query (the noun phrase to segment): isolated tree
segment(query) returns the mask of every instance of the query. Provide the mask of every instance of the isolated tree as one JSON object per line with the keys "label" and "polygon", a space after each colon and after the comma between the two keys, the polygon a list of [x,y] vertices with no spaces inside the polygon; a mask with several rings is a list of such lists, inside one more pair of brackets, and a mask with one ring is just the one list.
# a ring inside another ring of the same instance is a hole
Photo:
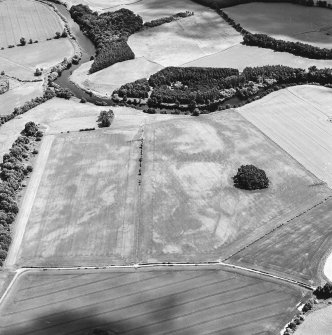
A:
{"label": "isolated tree", "polygon": [[25,44],[26,46],[26,39],[23,37],[21,37],[20,40],[20,45],[24,46]]}
{"label": "isolated tree", "polygon": [[35,136],[38,131],[38,127],[37,126],[33,121],[31,121],[25,124],[24,133],[27,136]]}
{"label": "isolated tree", "polygon": [[195,108],[193,112],[192,111],[192,116],[199,116],[200,114],[200,112],[198,108]]}
{"label": "isolated tree", "polygon": [[38,68],[37,67],[34,73],[35,76],[41,76],[42,75],[42,71]]}
{"label": "isolated tree", "polygon": [[28,44],[33,44],[33,41],[30,37]]}
{"label": "isolated tree", "polygon": [[242,165],[238,170],[237,174],[233,177],[234,182],[234,186],[238,188],[249,190],[263,189],[268,187],[269,185],[269,180],[266,175],[264,170],[262,170],[258,168],[253,165]]}
{"label": "isolated tree", "polygon": [[111,124],[114,118],[114,114],[112,110],[108,110],[110,111],[101,111],[98,117],[97,121],[99,125],[99,127],[109,127]]}
{"label": "isolated tree", "polygon": [[61,33],[60,32],[56,32],[55,35],[55,39],[59,39],[61,37]]}

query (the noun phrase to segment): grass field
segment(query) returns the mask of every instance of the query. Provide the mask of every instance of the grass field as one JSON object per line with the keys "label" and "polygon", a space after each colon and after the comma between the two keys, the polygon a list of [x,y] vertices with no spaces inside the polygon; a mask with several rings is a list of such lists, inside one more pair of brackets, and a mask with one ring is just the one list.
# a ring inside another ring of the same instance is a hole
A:
{"label": "grass field", "polygon": [[24,47],[18,47],[10,49],[0,50],[0,71],[4,70],[6,74],[16,77],[23,80],[29,80],[36,79],[33,74],[36,68],[37,67],[46,69],[59,63],[66,57],[68,58],[74,55],[74,48],[70,40],[62,38],[58,40],[53,40],[37,44],[27,45]]}
{"label": "grass field", "polygon": [[[281,222],[283,222],[315,204],[332,192],[324,185],[311,187],[320,181],[305,170],[295,161],[238,114],[232,111],[194,118],[180,118],[145,127],[142,215],[141,259],[151,261],[199,261],[214,260],[228,256],[272,229]],[[272,184],[268,190],[249,192],[234,188],[232,178],[241,164],[253,164],[265,170]]]}
{"label": "grass field", "polygon": [[284,52],[276,52],[272,50],[263,48],[241,45],[236,45],[228,49],[211,55],[206,56],[185,64],[182,66],[209,67],[228,67],[237,68],[241,71],[248,66],[253,66],[276,65],[283,64],[292,67],[297,68],[297,67],[306,69],[314,65],[319,68],[332,67],[332,60],[322,60],[310,59],[292,55],[292,54]]}
{"label": "grass field", "polygon": [[9,114],[13,112],[15,107],[20,107],[26,102],[32,99],[43,95],[42,82],[28,83],[24,83],[16,81],[17,80],[10,79],[10,90],[4,94],[0,96],[0,104],[1,108],[0,111],[0,115],[5,115]]}
{"label": "grass field", "polygon": [[[302,85],[294,89],[291,88],[275,92],[260,100],[245,106],[239,109],[240,113],[297,160],[306,168],[330,186],[332,186],[332,177],[331,173],[332,159],[332,129],[330,120],[332,116],[332,90],[328,88],[311,86],[307,86],[303,88],[304,92],[301,95]],[[320,99],[324,99],[321,103],[317,103]]]}
{"label": "grass field", "polygon": [[221,335],[274,334],[292,317],[296,304],[303,298],[303,293],[298,289],[258,279],[220,270],[203,269],[180,270],[175,268],[171,270],[155,269],[151,271],[147,270],[87,271],[83,273],[78,271],[63,271],[31,272],[23,274],[15,284],[12,293],[4,302],[0,310],[1,322],[1,335],[41,335],[88,334],[89,330],[99,327],[108,330],[113,334],[155,335],[160,334],[217,334]]}
{"label": "grass field", "polygon": [[8,45],[15,45],[20,43],[20,38],[24,37],[28,43],[30,37],[33,41],[38,40],[39,42],[44,41],[48,38],[53,38],[57,31],[62,32],[64,26],[62,22],[52,9],[48,6],[42,3],[32,0],[4,0],[0,2],[0,47],[8,47]]}
{"label": "grass field", "polygon": [[162,69],[162,66],[147,60],[143,57],[121,62],[92,74],[88,76],[88,72],[91,66],[92,62],[88,62],[81,65],[78,69],[74,71],[70,79],[75,83],[82,88],[104,96],[108,95],[110,96],[114,90],[125,84],[139,79],[146,78]]}
{"label": "grass field", "polygon": [[196,5],[195,15],[190,17],[157,27],[142,31],[130,36],[128,42],[137,57],[144,57],[163,66],[178,66],[204,56],[218,52],[234,45],[239,44],[242,40],[242,36],[226,23],[217,13],[210,9],[202,6]]}
{"label": "grass field", "polygon": [[320,271],[323,260],[323,258],[331,247],[332,237],[332,229],[331,225],[332,215],[332,198],[325,202],[273,232],[232,257],[228,261],[233,264],[240,264],[244,266],[261,270],[289,277],[312,284],[320,285],[323,279]]}
{"label": "grass field", "polygon": [[332,38],[331,11],[323,8],[315,8],[286,3],[251,3],[227,8],[226,7],[225,12],[243,27],[253,33],[263,33],[279,39],[297,41],[331,49],[332,47]]}

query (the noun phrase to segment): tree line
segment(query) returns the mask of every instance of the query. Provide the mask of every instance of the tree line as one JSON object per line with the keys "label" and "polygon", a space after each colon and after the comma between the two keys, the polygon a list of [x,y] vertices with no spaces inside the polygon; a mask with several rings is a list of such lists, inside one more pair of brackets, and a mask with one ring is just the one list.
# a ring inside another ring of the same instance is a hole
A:
{"label": "tree line", "polygon": [[145,22],[143,26],[149,28],[150,28],[162,25],[163,24],[168,23],[184,18],[194,15],[194,12],[187,11],[185,12],[180,12],[176,14],[166,17],[158,18],[160,19],[153,20],[149,22]]}
{"label": "tree line", "polygon": [[0,266],[2,266],[7,254],[11,242],[10,227],[14,221],[19,210],[16,199],[22,185],[22,183],[28,174],[32,172],[32,167],[28,164],[28,160],[31,155],[39,153],[34,148],[34,143],[39,140],[40,140],[43,134],[34,122],[28,122],[22,132],[22,135],[17,138],[10,149],[8,153],[3,155],[3,161],[0,165],[0,249]]}
{"label": "tree line", "polygon": [[114,12],[108,12],[98,15],[98,13],[93,11],[87,6],[79,4],[81,5],[72,6],[70,10],[71,16],[75,22],[79,24],[80,28],[83,32],[94,44],[96,48],[96,55],[90,71],[88,72],[93,73],[119,62],[131,59],[135,57],[133,52],[127,43],[128,37],[132,34],[142,29],[143,25],[143,21],[141,17],[135,14],[131,11],[123,8]]}

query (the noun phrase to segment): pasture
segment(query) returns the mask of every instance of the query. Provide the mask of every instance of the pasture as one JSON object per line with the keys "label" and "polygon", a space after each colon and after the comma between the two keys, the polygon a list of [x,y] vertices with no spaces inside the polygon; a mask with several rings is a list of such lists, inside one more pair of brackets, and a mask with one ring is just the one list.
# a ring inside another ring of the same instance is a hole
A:
{"label": "pasture", "polygon": [[324,257],[331,247],[332,237],[332,229],[331,225],[332,215],[332,200],[330,197],[327,201],[291,221],[257,241],[232,257],[227,261],[233,264],[238,264],[247,267],[253,268],[291,278],[316,285],[320,285],[323,279],[322,272],[322,263],[324,263]]}
{"label": "pasture", "polygon": [[9,114],[13,112],[15,107],[20,107],[26,102],[34,98],[39,97],[43,95],[43,91],[42,82],[33,82],[23,83],[13,79],[9,79],[10,87],[9,91],[4,94],[0,95],[0,116]]}
{"label": "pasture", "polygon": [[124,84],[140,79],[148,77],[162,69],[162,66],[147,60],[143,57],[118,63],[90,75],[88,73],[89,69],[91,68],[92,62],[88,62],[83,64],[76,70],[73,73],[70,80],[85,90],[91,91],[98,95],[107,96],[111,96],[113,91],[119,88]]}
{"label": "pasture", "polygon": [[243,37],[231,27],[214,11],[200,5],[195,12],[195,15],[190,17],[139,32],[130,36],[128,42],[137,57],[144,57],[163,66],[178,66],[205,56],[224,50],[241,42]]}
{"label": "pasture", "polygon": [[96,327],[110,331],[113,334],[140,334],[144,335],[171,334],[193,334],[197,335],[214,333],[227,335],[232,334],[242,335],[253,334],[275,334],[293,315],[296,305],[303,297],[304,293],[293,287],[217,269],[201,268],[180,269],[175,267],[171,269],[156,268],[152,270],[143,269],[91,271],[30,271],[23,274],[14,285],[11,293],[5,300],[0,309],[1,325],[1,335],[42,335],[87,334]]}
{"label": "pasture", "polygon": [[[144,145],[142,193],[142,218],[140,252],[140,259],[147,261],[206,261],[226,258],[284,222],[313,206],[332,193],[324,184],[312,187],[321,181],[304,169],[293,159],[237,113],[233,111],[200,116],[196,119],[183,117],[146,126],[144,133]],[[245,191],[234,188],[232,178],[242,164],[253,164],[265,170],[271,182],[269,189],[253,192]]]}
{"label": "pasture", "polygon": [[37,40],[40,42],[44,41],[48,38],[53,38],[57,31],[62,32],[64,28],[64,25],[52,8],[47,5],[37,1],[31,0],[4,0],[0,2],[0,48],[3,47],[7,48],[10,45],[15,45],[20,43],[20,38],[24,37],[28,43],[30,37],[33,41]]}
{"label": "pasture", "polygon": [[331,20],[332,16],[331,11],[323,8],[306,7],[288,3],[263,3],[257,2],[225,8],[225,12],[245,29],[253,33],[261,33],[266,34],[278,39],[306,43],[324,48],[332,49],[332,31]]}
{"label": "pasture", "polygon": [[[278,91],[271,94],[259,100],[240,108],[239,111],[245,118],[251,122],[305,167],[323,181],[332,187],[332,177],[331,173],[332,157],[332,129],[330,120],[332,116],[332,90],[328,88],[311,86],[300,86],[295,89],[291,88]],[[325,97],[323,101],[319,103],[321,97]],[[305,91],[301,94],[302,89]]]}
{"label": "pasture", "polygon": [[318,68],[332,67],[332,60],[322,60],[310,59],[297,56],[284,52],[278,52],[268,49],[251,46],[247,46],[239,44],[220,52],[206,56],[182,65],[186,67],[225,67],[238,68],[241,72],[246,67],[253,67],[257,66],[287,64],[287,66],[306,69],[314,65]]}
{"label": "pasture", "polygon": [[46,69],[60,63],[65,57],[69,58],[74,55],[74,47],[71,41],[67,38],[63,38],[58,40],[53,40],[37,44],[27,45],[24,47],[18,47],[10,49],[0,50],[0,71],[4,71],[8,75],[13,76],[22,80],[31,80],[36,79],[34,72],[36,67]]}

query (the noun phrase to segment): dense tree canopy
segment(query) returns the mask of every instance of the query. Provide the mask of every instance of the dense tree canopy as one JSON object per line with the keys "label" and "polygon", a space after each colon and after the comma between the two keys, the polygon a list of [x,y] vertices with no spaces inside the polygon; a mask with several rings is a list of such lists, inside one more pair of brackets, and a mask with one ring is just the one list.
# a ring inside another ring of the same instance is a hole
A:
{"label": "dense tree canopy", "polygon": [[254,190],[267,188],[269,185],[269,180],[266,175],[264,171],[258,168],[253,165],[242,165],[238,170],[237,174],[233,177],[235,187],[248,190]]}

